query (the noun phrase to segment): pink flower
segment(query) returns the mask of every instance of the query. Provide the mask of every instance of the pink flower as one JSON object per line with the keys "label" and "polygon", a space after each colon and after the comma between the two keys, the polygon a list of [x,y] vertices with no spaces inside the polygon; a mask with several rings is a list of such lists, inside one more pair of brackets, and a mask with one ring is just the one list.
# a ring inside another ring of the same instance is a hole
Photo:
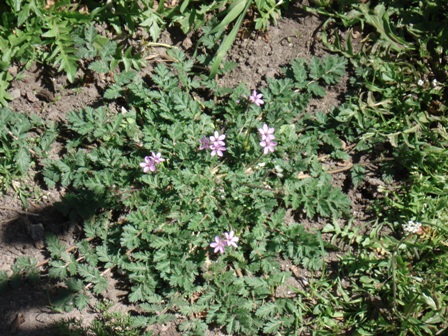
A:
{"label": "pink flower", "polygon": [[160,162],[161,162],[165,161],[166,160],[161,157],[161,153],[158,152],[156,155],[153,151],[151,157],[156,164]]}
{"label": "pink flower", "polygon": [[139,166],[143,168],[143,172],[146,173],[150,171],[154,172],[156,170],[155,165],[155,163],[152,157],[151,156],[147,156],[144,158],[144,162],[141,162]]}
{"label": "pink flower", "polygon": [[249,100],[255,104],[255,105],[259,106],[265,103],[264,102],[261,97],[264,96],[260,93],[261,94],[257,94],[256,90],[253,90],[252,94],[249,98]]}
{"label": "pink flower", "polygon": [[199,150],[210,149],[211,143],[210,144],[210,139],[205,136],[202,136],[204,137],[199,140],[200,141],[200,145]]}
{"label": "pink flower", "polygon": [[220,135],[218,131],[215,131],[213,136],[210,137],[210,142],[211,156],[213,156],[217,155],[221,157],[226,149],[224,141],[226,137],[225,133]]}
{"label": "pink flower", "polygon": [[219,146],[211,145],[210,147],[212,151],[211,152],[211,156],[213,156],[217,155],[221,157],[223,156],[223,152],[226,151],[226,147],[225,146],[217,145]]}
{"label": "pink flower", "polygon": [[144,162],[142,162],[138,165],[143,168],[143,172],[145,173],[150,172],[148,171],[155,172],[156,170],[156,164],[157,164],[166,160],[165,159],[161,157],[161,153],[154,153],[153,151],[151,156],[147,156],[144,158]]}
{"label": "pink flower", "polygon": [[260,146],[264,148],[264,153],[265,155],[269,153],[269,151],[272,152],[274,152],[275,146],[277,146],[277,142],[273,141],[267,141],[265,140],[260,142]]}
{"label": "pink flower", "polygon": [[210,247],[214,248],[214,252],[217,253],[217,252],[224,253],[225,251],[225,246],[232,246],[236,248],[238,247],[237,243],[239,240],[239,238],[234,236],[234,232],[233,230],[229,232],[224,232],[223,237],[224,235],[224,239],[218,236],[215,237],[215,241],[210,244]]}
{"label": "pink flower", "polygon": [[224,234],[225,240],[225,244],[228,246],[238,247],[236,243],[239,241],[239,238],[234,236],[234,232],[233,230],[228,233],[226,231]]}
{"label": "pink flower", "polygon": [[264,124],[263,127],[258,129],[260,134],[261,134],[262,140],[269,141],[275,139],[274,133],[275,129],[271,127],[271,128],[266,124]]}
{"label": "pink flower", "polygon": [[216,236],[215,238],[215,242],[212,242],[210,245],[210,247],[214,248],[214,253],[221,252],[219,253],[224,253],[225,244],[224,240],[223,242],[219,236]]}
{"label": "pink flower", "polygon": [[218,131],[215,131],[213,136],[210,137],[210,141],[212,142],[212,145],[219,146],[219,145],[224,146],[225,146],[225,142],[224,141],[226,137],[225,133],[220,135]]}
{"label": "pink flower", "polygon": [[270,152],[274,152],[275,146],[277,146],[277,142],[273,141],[275,138],[274,133],[275,129],[271,127],[270,127],[266,124],[264,124],[263,127],[258,129],[260,134],[261,134],[261,139],[260,146],[264,148],[264,153],[265,155],[269,153]]}

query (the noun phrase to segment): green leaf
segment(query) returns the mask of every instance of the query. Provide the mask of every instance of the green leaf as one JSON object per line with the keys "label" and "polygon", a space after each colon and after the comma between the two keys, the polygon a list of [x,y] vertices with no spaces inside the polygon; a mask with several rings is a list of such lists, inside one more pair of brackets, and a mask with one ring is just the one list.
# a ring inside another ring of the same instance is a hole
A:
{"label": "green leaf", "polygon": [[78,270],[80,275],[85,278],[86,281],[91,281],[96,279],[96,278],[99,273],[98,269],[90,265],[83,264],[79,264],[78,266]]}
{"label": "green leaf", "polygon": [[51,261],[50,263],[49,276],[53,278],[64,279],[67,277],[67,265],[65,261],[59,260],[55,260],[57,261]]}
{"label": "green leaf", "polygon": [[427,290],[422,293],[422,295],[423,301],[433,310],[435,311],[439,309],[437,304],[435,300],[431,297],[430,293]]}
{"label": "green leaf", "polygon": [[255,315],[262,318],[266,318],[271,317],[275,315],[277,310],[277,304],[272,302],[270,303],[266,303],[259,307],[256,312]]}
{"label": "green leaf", "polygon": [[359,186],[363,181],[365,177],[365,167],[361,165],[354,165],[351,171],[351,178],[353,183],[355,187]]}
{"label": "green leaf", "polygon": [[87,307],[90,301],[90,297],[83,293],[77,293],[79,294],[75,295],[74,300],[73,300],[75,305],[77,309],[82,310]]}
{"label": "green leaf", "polygon": [[57,236],[53,235],[47,235],[46,240],[47,249],[51,254],[53,258],[61,256],[61,254],[65,252],[65,247],[61,242]]}
{"label": "green leaf", "polygon": [[12,8],[11,9],[16,13],[20,11],[21,10],[22,0],[9,0],[11,1],[7,1]]}
{"label": "green leaf", "polygon": [[94,293],[99,294],[106,291],[108,288],[108,283],[106,279],[102,276],[101,276],[96,279],[97,281],[94,286],[93,289]]}
{"label": "green leaf", "polygon": [[263,329],[263,332],[267,334],[274,333],[278,332],[280,329],[282,325],[282,321],[280,320],[273,320],[266,323]]}
{"label": "green leaf", "polygon": [[219,36],[224,31],[228,24],[229,24],[234,21],[237,17],[246,11],[247,11],[248,6],[246,5],[251,1],[245,0],[237,0],[232,2],[231,6],[229,7],[227,15],[221,20],[219,24],[210,31],[210,34],[213,34],[217,32],[220,32]]}
{"label": "green leaf", "polygon": [[15,159],[20,172],[24,175],[29,169],[31,161],[29,153],[29,149],[26,147],[21,147],[17,153]]}
{"label": "green leaf", "polygon": [[292,98],[293,92],[293,83],[291,79],[289,78],[283,78],[278,80],[274,80],[270,77],[268,80],[269,86],[269,88],[274,96],[278,96],[287,98],[289,100],[291,96]]}
{"label": "green leaf", "polygon": [[149,33],[153,41],[157,41],[160,35],[161,31],[161,26],[163,25],[164,21],[157,12],[156,12],[152,9],[145,11],[141,15],[145,17],[145,20],[140,23],[140,26],[145,27],[149,27]]}
{"label": "green leaf", "polygon": [[233,28],[227,37],[223,41],[220,46],[217,52],[210,71],[210,77],[215,76],[217,73],[222,60],[224,56],[233,44],[242,22],[248,9],[252,2],[252,0],[242,0],[242,3],[246,2],[244,8],[236,22]]}
{"label": "green leaf", "polygon": [[293,71],[295,82],[295,86],[300,89],[304,88],[308,85],[307,78],[308,76],[307,71],[306,64],[305,60],[301,59],[294,59],[292,62],[291,66]]}
{"label": "green leaf", "polygon": [[388,48],[389,47],[398,52],[400,52],[406,49],[415,49],[403,39],[395,34],[392,30],[390,22],[390,17],[385,5],[381,3],[374,7],[373,13],[370,8],[370,3],[358,4],[358,8],[361,12],[366,23],[371,24],[380,34],[382,39],[385,43],[385,47]]}
{"label": "green leaf", "polygon": [[76,279],[70,278],[72,279],[69,279],[65,282],[67,286],[68,290],[72,291],[73,292],[78,292],[83,290],[84,288],[84,284],[81,279]]}
{"label": "green leaf", "polygon": [[113,84],[105,91],[104,96],[107,99],[113,100],[122,96],[122,90],[123,90],[121,86],[117,84]]}
{"label": "green leaf", "polygon": [[[111,261],[111,257],[108,252],[109,252],[107,246],[103,246],[105,245],[101,246],[97,246],[96,249],[96,253],[98,257],[98,261],[99,260],[102,262],[108,263]],[[108,267],[110,266],[105,266]]]}
{"label": "green leaf", "polygon": [[[73,49],[69,50],[65,49],[67,50],[63,52],[61,52],[59,60],[60,60],[60,65],[58,69],[58,71],[65,71],[68,79],[72,84],[75,80],[76,75],[77,71],[77,62],[78,60],[74,55],[75,50]],[[72,51],[72,55],[66,52],[67,51]]]}
{"label": "green leaf", "polygon": [[142,288],[143,288],[140,284],[139,286],[133,287],[131,292],[129,296],[128,297],[130,302],[135,302],[142,301],[143,299],[143,293]]}
{"label": "green leaf", "polygon": [[100,50],[100,56],[101,60],[105,61],[110,59],[110,57],[114,55],[116,53],[117,49],[117,42],[108,40],[102,47]]}
{"label": "green leaf", "polygon": [[104,74],[109,72],[109,67],[102,61],[98,60],[93,62],[88,66],[89,69],[98,73],[100,73]]}
{"label": "green leaf", "polygon": [[171,240],[167,238],[163,237],[160,237],[152,236],[151,242],[150,244],[152,248],[158,249],[172,245],[171,244]]}
{"label": "green leaf", "polygon": [[132,249],[138,246],[140,241],[139,234],[140,236],[140,231],[133,226],[131,225],[126,225],[123,229],[123,233],[121,238],[120,241],[121,245],[127,248],[128,249]]}
{"label": "green leaf", "polygon": [[245,277],[245,282],[246,282],[248,286],[255,288],[253,289],[269,290],[269,286],[267,282],[264,280],[260,278],[256,277]]}
{"label": "green leaf", "polygon": [[320,97],[325,97],[326,95],[326,91],[324,87],[320,86],[317,82],[314,82],[310,84],[307,86],[308,93],[309,92],[314,95]]}

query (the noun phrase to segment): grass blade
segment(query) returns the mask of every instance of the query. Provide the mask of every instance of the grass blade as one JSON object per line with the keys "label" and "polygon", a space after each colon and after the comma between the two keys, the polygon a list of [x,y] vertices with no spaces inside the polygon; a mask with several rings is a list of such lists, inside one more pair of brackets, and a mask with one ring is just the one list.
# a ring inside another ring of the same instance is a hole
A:
{"label": "grass blade", "polygon": [[244,0],[236,0],[229,8],[229,12],[221,22],[221,23],[214,28],[212,29],[210,33],[213,34],[220,31],[220,35],[221,35],[227,25],[234,21],[243,11],[246,12],[248,7],[246,7],[247,3],[252,1]]}
{"label": "grass blade", "polygon": [[252,2],[252,0],[248,0],[246,3],[244,8],[234,26],[229,34],[223,41],[217,52],[216,57],[212,65],[210,75],[211,77],[215,75],[218,71],[219,67],[224,56],[232,45],[235,39],[248,8]]}

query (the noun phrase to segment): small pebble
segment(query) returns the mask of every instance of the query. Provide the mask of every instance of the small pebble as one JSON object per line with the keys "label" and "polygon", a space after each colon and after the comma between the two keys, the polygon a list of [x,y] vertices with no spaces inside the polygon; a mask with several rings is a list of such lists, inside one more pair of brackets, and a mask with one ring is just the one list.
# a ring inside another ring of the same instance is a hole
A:
{"label": "small pebble", "polygon": [[17,99],[21,97],[21,93],[20,89],[14,89],[10,91],[10,93],[13,98],[13,99]]}
{"label": "small pebble", "polygon": [[8,70],[9,73],[14,77],[16,77],[17,76],[18,70],[17,66],[10,66]]}
{"label": "small pebble", "polygon": [[26,96],[27,100],[31,102],[31,103],[38,102],[39,100],[35,95],[33,92],[30,91],[26,93]]}

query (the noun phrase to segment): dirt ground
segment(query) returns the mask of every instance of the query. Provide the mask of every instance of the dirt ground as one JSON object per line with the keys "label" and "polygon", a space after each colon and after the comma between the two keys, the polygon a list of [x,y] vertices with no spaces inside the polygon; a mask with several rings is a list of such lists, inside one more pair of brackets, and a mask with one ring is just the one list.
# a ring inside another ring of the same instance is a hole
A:
{"label": "dirt ground", "polygon": [[[312,56],[322,56],[326,53],[319,41],[319,35],[322,22],[319,18],[305,13],[296,5],[273,27],[265,34],[252,33],[248,36],[241,35],[226,58],[239,64],[237,69],[219,80],[222,85],[230,86],[245,82],[250,90],[261,88],[268,77],[277,77],[280,73],[280,68],[287,65],[295,58],[304,58],[308,59]],[[54,203],[60,199],[65,191],[42,189],[37,178],[30,182],[30,189],[39,190],[40,199],[28,199],[29,205],[25,212],[19,199],[13,192],[0,197],[0,270],[11,274],[14,261],[21,256],[29,256],[44,266],[47,256],[41,240],[30,232],[30,227],[44,230],[43,235],[50,233],[58,235],[65,245],[72,246],[77,239],[81,228],[75,223],[71,223],[54,207]],[[21,79],[13,82],[10,92],[15,98],[10,105],[11,110],[29,114],[37,114],[48,120],[63,122],[68,112],[88,106],[95,107],[101,104],[103,84],[99,80],[93,83],[83,83],[82,80],[74,85],[68,85],[66,77],[46,68],[35,67],[24,73]],[[52,322],[64,318],[80,318],[86,325],[95,318],[96,312],[90,307],[82,311],[75,310],[68,313],[59,313],[51,309],[51,303],[57,283],[50,281],[42,268],[41,280],[10,283],[0,296],[0,335],[21,335],[25,336],[54,335],[50,327]],[[346,83],[343,81],[331,89],[325,99],[313,101],[311,109],[326,111],[340,103],[346,90]],[[358,189],[349,191],[353,204],[353,212],[358,214],[359,224],[364,220],[367,201]],[[113,310],[127,311],[132,308],[122,303],[121,298],[124,293],[114,289],[112,278],[111,285],[106,297],[115,303]],[[175,38],[165,32],[159,42],[177,46],[187,51],[191,44],[188,38],[183,39]],[[155,333],[161,335],[178,335],[174,325],[159,326]],[[288,285],[299,286],[300,270],[293,270],[295,276],[288,281]],[[148,61],[148,68],[142,71],[149,74],[154,64],[164,58],[156,57]],[[345,173],[334,174],[335,184],[342,185],[345,179]],[[324,223],[310,223],[305,224],[310,228],[322,228]],[[152,55],[163,54],[164,48],[149,50]],[[283,268],[288,269],[292,266],[285,262]],[[18,72],[14,67],[11,72]],[[54,155],[58,155],[56,147]]]}

